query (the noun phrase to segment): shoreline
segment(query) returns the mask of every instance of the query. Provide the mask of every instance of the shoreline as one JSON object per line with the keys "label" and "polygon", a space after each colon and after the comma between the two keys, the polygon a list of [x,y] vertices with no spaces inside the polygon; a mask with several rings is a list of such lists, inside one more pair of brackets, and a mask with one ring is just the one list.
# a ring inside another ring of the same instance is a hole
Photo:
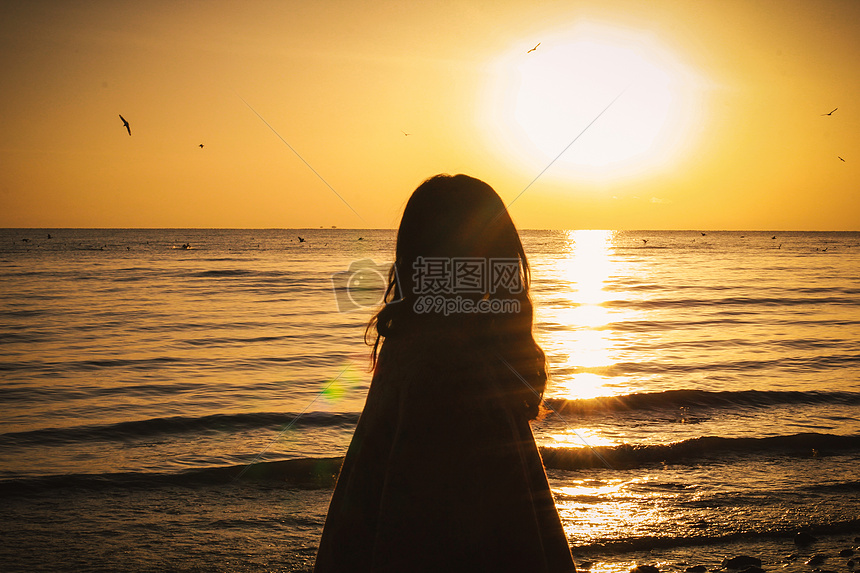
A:
{"label": "shoreline", "polygon": [[[0,522],[0,559],[6,572],[43,571],[62,572],[83,571],[229,571],[239,573],[280,572],[311,573],[331,494],[331,488],[295,489],[274,481],[253,481],[240,483],[191,487],[187,486],[83,488],[70,487],[6,498],[4,515]],[[848,572],[847,559],[839,557],[839,550],[853,548],[860,560],[860,520],[832,533],[811,532],[819,539],[806,547],[796,547],[791,534],[738,533],[723,539],[655,539],[649,548],[647,539],[620,541],[604,546],[571,547],[579,571],[593,573],[628,573],[637,565],[652,565],[662,573],[687,573],[687,568],[699,566],[698,573],[710,571],[741,572],[720,566],[724,559],[746,554],[760,559],[763,571],[781,571],[785,573]],[[820,564],[806,564],[817,553],[826,556]]]}

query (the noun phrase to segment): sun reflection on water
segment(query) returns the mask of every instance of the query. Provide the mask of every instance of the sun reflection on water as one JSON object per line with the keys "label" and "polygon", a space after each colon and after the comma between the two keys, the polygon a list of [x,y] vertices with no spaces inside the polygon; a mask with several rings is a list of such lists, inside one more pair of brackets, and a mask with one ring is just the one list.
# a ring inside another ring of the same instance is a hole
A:
{"label": "sun reflection on water", "polygon": [[[569,480],[569,485],[554,490],[560,515],[568,535],[575,541],[575,545],[595,543],[622,534],[627,537],[643,536],[656,523],[666,522],[673,518],[665,510],[666,492],[655,490],[652,485],[654,478],[648,476],[633,478],[593,479]],[[607,567],[598,567],[599,570],[606,571]]]}
{"label": "sun reflection on water", "polygon": [[[623,259],[615,254],[614,231],[577,230],[567,232],[561,257],[544,263],[539,272],[540,279],[551,285],[536,302],[536,315],[539,325],[540,342],[547,354],[551,372],[547,395],[549,399],[584,400],[604,396],[617,396],[637,391],[636,385],[630,377],[618,372],[616,365],[627,361],[624,335],[614,328],[614,324],[640,319],[638,311],[606,304],[626,295],[618,292],[618,279],[630,272]],[[567,534],[578,544],[599,543],[604,539],[645,535],[646,526],[669,519],[661,509],[660,492],[651,490],[648,478],[634,477],[591,479],[577,479],[569,473],[564,480],[565,486],[554,490],[558,509]],[[560,421],[551,415],[539,433],[541,445],[553,448],[612,448],[625,444],[626,429],[610,424],[588,425],[588,418],[574,419],[559,413]],[[591,572],[612,573],[634,564],[592,563]]]}
{"label": "sun reflection on water", "polygon": [[618,445],[618,441],[611,438],[593,428],[568,426],[564,430],[555,432],[550,437],[551,441],[546,443],[545,446],[571,448],[588,447],[613,446]]}
{"label": "sun reflection on water", "polygon": [[597,374],[588,372],[583,372],[565,376],[561,376],[557,375],[553,377],[552,382],[553,395],[556,397],[575,397],[581,399],[588,399],[606,395],[605,378]]}
{"label": "sun reflection on water", "polygon": [[612,242],[615,232],[599,230],[578,230],[567,232],[563,249],[564,256],[542,270],[542,277],[560,286],[551,300],[539,301],[537,312],[546,332],[541,342],[548,355],[553,378],[549,393],[550,398],[584,399],[617,394],[624,385],[623,380],[611,375],[611,368],[617,361],[611,323],[619,318],[604,305],[613,295],[607,288],[607,283],[621,272],[620,263],[614,259]]}

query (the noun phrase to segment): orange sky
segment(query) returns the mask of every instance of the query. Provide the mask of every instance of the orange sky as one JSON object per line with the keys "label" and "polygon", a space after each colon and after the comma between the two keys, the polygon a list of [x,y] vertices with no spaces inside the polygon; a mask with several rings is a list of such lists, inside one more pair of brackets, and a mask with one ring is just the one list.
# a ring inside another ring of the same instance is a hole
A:
{"label": "orange sky", "polygon": [[[3,88],[0,92],[0,227],[396,227],[406,197],[425,178],[438,172],[464,172],[486,180],[503,196],[520,228],[859,230],[860,224],[860,1],[627,1],[536,2],[528,0],[425,2],[187,2],[34,2],[0,7],[0,52]],[[243,98],[326,180],[336,195],[243,103]],[[621,92],[619,98],[523,193],[524,188]],[[132,136],[127,135],[118,114],[130,121]]]}

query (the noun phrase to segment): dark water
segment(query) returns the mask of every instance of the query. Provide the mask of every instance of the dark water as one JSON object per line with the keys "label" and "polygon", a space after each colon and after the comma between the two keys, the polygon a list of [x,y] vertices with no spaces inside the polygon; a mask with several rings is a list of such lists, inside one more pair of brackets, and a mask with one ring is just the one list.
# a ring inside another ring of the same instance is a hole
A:
{"label": "dark water", "polygon": [[[363,333],[370,308],[339,312],[369,299],[343,299],[347,271],[383,270],[393,251],[393,231],[319,230],[0,230],[0,569],[13,571],[148,570],[299,571],[310,568],[336,471],[362,406],[369,379]],[[835,556],[860,533],[860,233],[524,231],[523,238],[532,265],[537,334],[548,355],[553,377],[546,398],[551,411],[534,428],[577,562],[592,561],[592,571],[622,571],[641,561],[677,571],[698,563],[714,568],[726,553],[755,552],[766,561],[765,569],[813,570],[803,562],[815,551],[831,556],[821,567],[845,571],[847,560]],[[800,529],[818,535],[819,544],[797,550],[790,537]]]}

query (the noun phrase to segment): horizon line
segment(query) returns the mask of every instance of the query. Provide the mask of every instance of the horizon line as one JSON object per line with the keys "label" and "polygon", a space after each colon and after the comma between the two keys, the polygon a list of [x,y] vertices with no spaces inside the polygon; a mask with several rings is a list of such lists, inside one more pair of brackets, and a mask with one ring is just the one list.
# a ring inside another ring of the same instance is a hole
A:
{"label": "horizon line", "polygon": [[[39,226],[35,227],[0,227],[1,231],[28,230],[32,231],[41,230],[284,230],[316,231],[323,230],[327,231],[336,230],[373,231],[398,231],[395,227],[266,227],[201,227],[195,226],[187,227],[109,226],[88,227],[84,226],[56,227]],[[764,232],[768,233],[807,232],[830,232],[853,233],[860,232],[860,229],[815,229],[735,228],[713,229],[701,227],[677,228],[611,228],[589,227],[581,228],[523,227],[516,229],[520,232],[525,231],[602,231],[635,232],[708,232],[716,233],[727,232]]]}

